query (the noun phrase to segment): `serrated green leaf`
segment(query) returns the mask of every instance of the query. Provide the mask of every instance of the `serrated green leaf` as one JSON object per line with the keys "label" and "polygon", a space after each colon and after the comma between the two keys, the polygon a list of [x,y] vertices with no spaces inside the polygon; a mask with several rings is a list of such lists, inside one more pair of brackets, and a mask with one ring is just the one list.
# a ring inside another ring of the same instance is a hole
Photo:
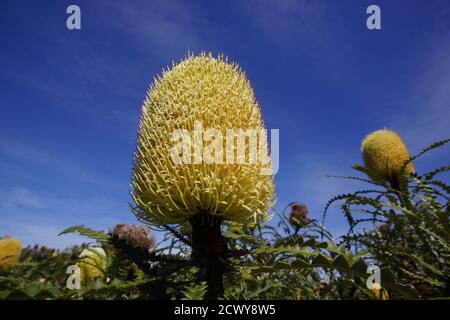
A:
{"label": "serrated green leaf", "polygon": [[79,225],[77,226],[73,226],[66,229],[61,232],[58,236],[71,233],[78,233],[83,236],[93,239],[100,242],[108,242],[110,238],[109,236],[102,231],[98,231],[88,228],[83,225]]}

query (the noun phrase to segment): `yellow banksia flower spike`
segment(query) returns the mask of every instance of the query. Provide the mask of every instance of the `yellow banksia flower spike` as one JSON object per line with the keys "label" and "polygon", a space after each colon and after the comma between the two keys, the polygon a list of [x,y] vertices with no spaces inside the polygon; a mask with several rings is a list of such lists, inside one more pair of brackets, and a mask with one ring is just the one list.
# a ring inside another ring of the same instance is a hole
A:
{"label": "yellow banksia flower spike", "polygon": [[79,257],[80,258],[76,265],[80,268],[81,278],[81,282],[85,284],[95,279],[105,280],[105,273],[107,265],[106,254],[102,248],[98,247],[92,247],[83,249]]}
{"label": "yellow banksia flower spike", "polygon": [[387,291],[383,288],[381,286],[379,283],[374,283],[372,289],[372,294],[375,300],[389,300],[389,295]]}
{"label": "yellow banksia flower spike", "polygon": [[[381,182],[388,182],[392,183],[396,182],[401,172],[401,170],[405,162],[410,159],[410,154],[408,149],[400,136],[395,132],[387,129],[383,129],[374,132],[370,134],[363,140],[361,149],[364,162],[369,175],[374,181]],[[405,175],[409,175],[415,171],[413,163],[411,161],[406,167],[403,173]]]}
{"label": "yellow banksia flower spike", "polygon": [[[131,184],[131,195],[134,203],[133,211],[141,221],[159,225],[181,223],[199,214],[240,222],[254,221],[255,215],[259,221],[267,220],[274,203],[274,181],[272,175],[261,175],[262,163],[248,163],[230,164],[226,163],[226,154],[222,154],[222,162],[206,163],[195,159],[205,153],[193,142],[192,153],[191,163],[174,163],[173,152],[174,143],[173,135],[176,130],[185,130],[192,134],[201,124],[204,130],[210,128],[217,129],[225,138],[227,129],[261,130],[265,128],[261,112],[250,83],[241,69],[221,56],[214,58],[210,53],[197,56],[190,55],[178,64],[173,64],[171,69],[163,71],[162,76],[156,78],[149,91],[143,104],[139,127]],[[268,155],[269,151],[266,143],[263,153]]]}
{"label": "yellow banksia flower spike", "polygon": [[10,267],[15,266],[19,262],[22,250],[21,242],[14,238],[10,237],[6,237],[0,240],[0,267]]}

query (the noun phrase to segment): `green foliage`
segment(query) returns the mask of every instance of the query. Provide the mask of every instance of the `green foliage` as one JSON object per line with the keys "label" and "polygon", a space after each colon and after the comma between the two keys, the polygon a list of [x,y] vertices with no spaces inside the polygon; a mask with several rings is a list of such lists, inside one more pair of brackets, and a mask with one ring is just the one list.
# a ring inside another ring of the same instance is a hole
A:
{"label": "green foliage", "polygon": [[[81,286],[80,290],[71,290],[66,287],[67,267],[76,264],[83,247],[75,247],[61,253],[43,248],[25,248],[21,263],[13,268],[0,270],[0,282],[2,286],[0,298],[5,299],[202,299],[207,288],[205,283],[197,281],[198,267],[190,261],[189,235],[183,235],[180,228],[168,227],[163,240],[153,252],[133,252],[130,247],[126,250],[117,247],[111,234],[93,230],[82,226],[67,229],[62,233],[77,232],[101,243],[107,254],[108,265],[106,270],[107,280],[103,281],[97,279]],[[230,263],[233,269],[225,275],[224,299],[303,299],[328,298],[328,293],[324,291],[323,272],[349,272],[353,266],[357,266],[361,258],[346,252],[341,252],[318,238],[321,228],[314,223],[295,233],[284,217],[280,217],[284,228],[277,228],[267,225],[248,226],[231,223],[223,225],[223,232],[230,248]]]}
{"label": "green foliage", "polygon": [[[35,247],[25,249],[20,263],[15,268],[0,270],[0,283],[4,289],[0,290],[0,298],[5,299],[195,299],[203,299],[207,288],[205,282],[198,282],[198,267],[190,261],[189,235],[179,228],[167,227],[163,240],[154,251],[150,252],[118,247],[111,234],[79,226],[67,229],[62,233],[77,232],[101,243],[107,254],[106,281],[97,279],[81,286],[80,290],[71,290],[66,287],[67,267],[77,263],[79,255],[84,247],[74,247],[64,252]],[[329,240],[325,241],[321,240],[321,234],[332,236],[312,219],[310,224],[299,229],[290,225],[287,218],[281,215],[278,227],[267,225],[254,225],[250,226],[233,223],[223,224],[223,233],[230,249],[230,272],[226,273],[224,281],[225,285],[224,299],[326,299],[349,298],[348,294],[337,291],[338,286],[342,286],[343,278],[347,279],[347,287],[359,288],[360,296],[368,294],[364,286],[367,265],[363,259],[365,252],[354,254],[342,246],[337,246]],[[392,280],[389,288],[409,297],[415,296],[410,292],[401,292],[402,288],[399,284]]]}
{"label": "green foliage", "polygon": [[0,268],[0,299],[60,299],[63,295],[62,288],[64,288],[66,276],[66,269],[65,265],[75,264],[75,260],[81,251],[83,247],[73,247],[62,252],[41,247],[36,246],[26,248],[22,251],[21,262],[16,266],[9,268]]}
{"label": "green foliage", "polygon": [[[376,299],[375,294],[366,287],[368,265],[380,265],[382,286],[390,299],[432,298],[449,296],[450,252],[449,196],[450,186],[437,177],[450,170],[449,164],[420,175],[399,176],[395,184],[374,182],[369,178],[353,176],[343,178],[371,184],[367,189],[334,197],[326,205],[324,216],[332,205],[338,203],[349,224],[349,232],[337,243],[323,225],[312,219],[292,224],[284,214],[279,214],[277,226],[257,223],[245,225],[232,222],[222,222],[221,231],[227,245],[226,256],[222,258],[224,290],[220,298],[231,299]],[[60,251],[38,246],[23,249],[20,263],[14,267],[0,268],[0,299],[185,299],[192,300],[205,299],[209,289],[207,283],[202,281],[202,264],[192,259],[192,230],[188,224],[178,225],[167,225],[161,228],[162,239],[152,251],[125,243],[110,232],[98,231],[80,225],[63,230],[62,235],[75,232],[90,239],[93,243]],[[67,267],[77,264],[82,249],[94,245],[102,247],[106,253],[106,267],[104,280],[98,278],[82,284],[81,289],[70,289],[65,285],[68,278]],[[446,144],[448,139],[426,148],[420,155]],[[356,171],[367,174],[367,169],[359,165],[354,165]]]}
{"label": "green foliage", "polygon": [[[395,184],[389,183],[382,184],[371,180],[355,177],[343,177],[365,182],[378,187],[346,194],[342,194],[334,197],[328,202],[325,208],[324,217],[331,205],[335,203],[340,203],[340,207],[349,223],[349,230],[347,235],[343,237],[343,244],[354,251],[365,250],[373,262],[381,267],[390,269],[392,274],[385,275],[389,279],[396,279],[402,284],[403,288],[414,288],[422,298],[444,297],[449,295],[450,255],[450,217],[449,202],[450,186],[435,177],[450,169],[450,165],[445,165],[434,170],[420,175],[416,173],[407,176],[399,174]],[[450,141],[449,139],[432,144],[403,164],[403,171],[409,162],[430,151],[443,146]],[[352,167],[360,172],[367,174],[367,169],[359,165]],[[403,297],[401,295],[383,282],[383,286],[394,291],[394,297]],[[371,223],[372,228],[367,228],[367,223]]]}
{"label": "green foliage", "polygon": [[203,300],[204,296],[206,292],[207,286],[206,282],[200,282],[202,283],[191,286],[186,287],[184,291],[182,292],[183,296],[182,300]]}

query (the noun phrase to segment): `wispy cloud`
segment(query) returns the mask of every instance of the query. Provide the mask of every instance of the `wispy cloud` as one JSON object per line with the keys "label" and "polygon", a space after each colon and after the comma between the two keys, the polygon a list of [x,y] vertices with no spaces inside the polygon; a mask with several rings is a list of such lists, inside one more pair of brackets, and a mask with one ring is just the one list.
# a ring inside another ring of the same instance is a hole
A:
{"label": "wispy cloud", "polygon": [[258,28],[274,42],[284,42],[295,43],[298,41],[312,41],[317,44],[324,44],[330,39],[330,34],[328,20],[326,16],[326,4],[318,1],[294,0],[277,1],[275,0],[266,1],[256,0],[242,2],[242,7],[247,16],[254,24]]}
{"label": "wispy cloud", "polygon": [[170,1],[159,0],[155,1],[144,1],[139,5],[130,6],[127,2],[112,2],[108,1],[104,8],[109,12],[105,16],[109,25],[117,32],[127,35],[130,42],[137,46],[136,48],[148,53],[162,57],[167,57],[167,53],[173,56],[174,52],[183,53],[187,53],[187,49],[193,49],[199,47],[204,40],[201,36],[201,30],[198,26],[202,23],[203,17],[197,14],[187,2],[179,1]]}
{"label": "wispy cloud", "polygon": [[58,225],[44,224],[32,224],[28,223],[18,224],[12,224],[7,221],[2,221],[2,225],[0,229],[0,236],[6,235],[15,237],[20,240],[23,246],[29,246],[40,245],[52,248],[63,249],[69,246],[78,245],[85,242],[90,242],[90,240],[75,234],[71,234],[59,236],[57,235],[67,227],[62,224]]}
{"label": "wispy cloud", "polygon": [[[435,38],[431,41],[429,53],[417,67],[411,84],[408,89],[408,94],[398,98],[398,102],[393,107],[393,116],[387,121],[387,126],[392,127],[400,131],[413,153],[417,153],[424,148],[436,141],[450,137],[450,42],[444,40],[449,38],[450,34],[448,32],[441,37]],[[437,152],[427,154],[427,158],[433,157]]]}
{"label": "wispy cloud", "polygon": [[62,238],[56,236],[65,228],[76,225],[85,225],[94,229],[105,230],[112,228],[115,224],[124,222],[135,223],[136,219],[129,212],[126,200],[107,196],[95,195],[88,197],[82,195],[61,197],[48,193],[41,192],[22,187],[16,187],[11,189],[0,189],[0,236],[11,235],[18,238],[24,243],[28,245],[38,244],[62,248],[67,245],[79,244],[88,239],[69,235]]}
{"label": "wispy cloud", "polygon": [[411,147],[417,152],[432,143],[440,139],[449,138],[450,132],[450,43],[448,42],[437,48],[435,52],[427,57],[426,61],[419,71],[416,75],[416,81],[410,89],[411,95],[405,98],[397,107],[400,105],[389,123],[393,128],[399,128]]}
{"label": "wispy cloud", "polygon": [[[47,150],[38,143],[25,143],[12,139],[0,139],[0,156],[4,159],[10,159],[21,164],[18,174],[23,173],[28,169],[32,171],[33,178],[36,178],[40,175],[36,169],[42,168],[48,173],[44,173],[46,180],[51,173],[58,173],[58,176],[69,180],[73,180],[96,185],[106,185],[110,189],[121,189],[122,186],[108,178],[103,177],[87,168],[88,166],[68,159],[59,153]],[[10,166],[11,171],[15,166]]]}
{"label": "wispy cloud", "polygon": [[6,210],[9,208],[21,207],[34,209],[43,208],[44,206],[41,198],[37,194],[26,188],[20,187],[14,187],[8,190],[0,190],[0,207]]}
{"label": "wispy cloud", "polygon": [[55,236],[64,229],[70,226],[82,224],[94,228],[105,229],[113,226],[117,223],[131,221],[136,221],[129,211],[128,205],[127,184],[120,181],[120,178],[106,177],[99,174],[87,163],[75,162],[58,153],[47,150],[39,144],[21,143],[15,140],[0,140],[0,158],[5,165],[0,171],[0,175],[3,179],[0,184],[0,236],[7,234],[19,237],[26,244],[43,244],[60,248],[66,245],[86,241],[80,238],[70,236],[61,240]]}

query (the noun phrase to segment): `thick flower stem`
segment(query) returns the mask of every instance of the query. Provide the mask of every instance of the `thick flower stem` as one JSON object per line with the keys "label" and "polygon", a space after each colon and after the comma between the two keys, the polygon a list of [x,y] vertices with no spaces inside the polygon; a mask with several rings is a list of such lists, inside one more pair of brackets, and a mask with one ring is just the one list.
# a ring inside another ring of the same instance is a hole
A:
{"label": "thick flower stem", "polygon": [[192,260],[200,266],[200,270],[198,276],[198,281],[206,281],[208,288],[205,297],[206,300],[215,300],[223,294],[223,275],[225,272],[225,260],[228,249],[224,238],[221,232],[220,225],[223,219],[215,216],[201,214],[193,217],[190,221],[192,228]]}

